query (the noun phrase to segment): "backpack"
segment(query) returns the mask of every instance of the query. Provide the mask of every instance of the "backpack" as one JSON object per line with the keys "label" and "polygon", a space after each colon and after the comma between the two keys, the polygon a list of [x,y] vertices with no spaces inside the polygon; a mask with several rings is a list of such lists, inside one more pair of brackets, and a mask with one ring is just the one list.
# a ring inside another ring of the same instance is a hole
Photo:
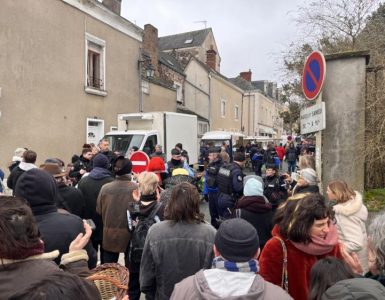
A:
{"label": "backpack", "polygon": [[296,161],[296,151],[295,149],[291,149],[287,151],[286,156],[287,161]]}
{"label": "backpack", "polygon": [[140,263],[142,256],[145,242],[148,231],[151,226],[156,223],[160,222],[159,217],[156,215],[161,205],[158,202],[151,212],[147,217],[138,217],[138,221],[136,225],[132,234],[129,253],[130,261],[131,262],[138,264]]}

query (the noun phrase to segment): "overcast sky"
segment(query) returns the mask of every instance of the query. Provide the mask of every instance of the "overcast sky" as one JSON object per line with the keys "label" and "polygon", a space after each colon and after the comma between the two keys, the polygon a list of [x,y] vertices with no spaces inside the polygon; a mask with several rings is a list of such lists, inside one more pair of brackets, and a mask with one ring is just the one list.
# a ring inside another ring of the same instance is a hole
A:
{"label": "overcast sky", "polygon": [[298,34],[293,19],[295,17],[298,6],[303,4],[307,0],[192,0],[123,0],[121,15],[142,28],[145,24],[149,23],[158,28],[159,37],[206,28],[203,23],[197,21],[207,21],[207,26],[212,28],[221,58],[221,73],[228,77],[235,77],[241,72],[251,69],[253,81],[263,79],[281,82],[279,70],[281,66],[279,60],[281,51],[287,47],[291,41],[296,40]]}

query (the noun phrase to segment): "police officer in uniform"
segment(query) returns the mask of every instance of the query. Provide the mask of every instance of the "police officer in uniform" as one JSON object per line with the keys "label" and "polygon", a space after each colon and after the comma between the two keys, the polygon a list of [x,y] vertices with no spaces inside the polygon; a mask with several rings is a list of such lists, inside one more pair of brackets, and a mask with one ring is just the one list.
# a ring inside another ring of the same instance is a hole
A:
{"label": "police officer in uniform", "polygon": [[216,219],[219,219],[218,202],[218,192],[217,175],[220,168],[223,164],[223,161],[219,155],[221,148],[219,147],[212,147],[208,149],[208,156],[209,162],[206,169],[204,190],[204,194],[208,195],[209,209],[211,220],[211,224],[216,228],[220,227]]}
{"label": "police officer in uniform", "polygon": [[234,160],[231,164],[224,165],[219,169],[217,177],[217,181],[219,192],[218,198],[218,202],[219,214],[221,219],[226,219],[231,217],[233,209],[237,200],[243,195],[243,179],[244,175],[242,170],[245,164],[245,154],[241,152],[236,152],[234,155]]}

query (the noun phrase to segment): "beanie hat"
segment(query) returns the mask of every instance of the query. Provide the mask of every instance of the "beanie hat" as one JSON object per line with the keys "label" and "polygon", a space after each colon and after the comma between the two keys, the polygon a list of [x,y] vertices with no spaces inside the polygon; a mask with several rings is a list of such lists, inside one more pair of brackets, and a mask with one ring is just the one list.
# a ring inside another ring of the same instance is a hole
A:
{"label": "beanie hat", "polygon": [[255,228],[248,222],[240,218],[236,218],[223,221],[216,234],[214,243],[221,256],[225,259],[232,262],[246,262],[253,258],[257,252],[260,246],[258,234]]}
{"label": "beanie hat", "polygon": [[181,153],[179,149],[173,148],[171,151],[171,155],[181,155]]}
{"label": "beanie hat", "polygon": [[101,168],[108,169],[109,165],[109,161],[107,156],[101,153],[98,153],[93,159],[93,166],[94,168],[98,167]]}
{"label": "beanie hat", "polygon": [[261,176],[255,175],[249,175],[245,176],[243,181],[244,187],[246,183],[249,179],[253,178],[257,180],[262,184],[263,184],[263,180]]}
{"label": "beanie hat", "polygon": [[177,168],[173,170],[172,175],[173,176],[181,175],[185,175],[188,176],[189,174],[187,170],[183,168]]}
{"label": "beanie hat", "polygon": [[55,181],[53,177],[47,172],[37,168],[35,168],[25,172],[21,175],[17,181],[15,189],[15,196],[23,198],[28,201],[31,207],[32,211],[34,215],[40,215],[52,212],[57,211],[55,203],[57,196],[58,198],[57,186]]}
{"label": "beanie hat", "polygon": [[300,176],[310,185],[317,185],[318,181],[318,180],[317,174],[314,169],[310,168],[306,168],[299,171]]}
{"label": "beanie hat", "polygon": [[248,179],[244,187],[244,196],[263,196],[263,186],[261,182],[254,178],[249,178],[251,179]]}
{"label": "beanie hat", "polygon": [[121,176],[126,175],[131,173],[132,169],[132,164],[131,160],[128,159],[121,156],[121,157],[118,158],[115,165],[114,170],[115,175]]}
{"label": "beanie hat", "polygon": [[345,300],[377,300],[384,299],[385,291],[385,287],[379,282],[375,280],[367,278],[354,278],[350,279],[342,280],[335,284],[325,291],[321,298],[323,300],[330,300],[334,299]]}
{"label": "beanie hat", "polygon": [[160,157],[155,157],[151,158],[147,167],[147,171],[152,172],[158,171],[159,172],[164,172],[165,170],[165,164],[162,158]]}

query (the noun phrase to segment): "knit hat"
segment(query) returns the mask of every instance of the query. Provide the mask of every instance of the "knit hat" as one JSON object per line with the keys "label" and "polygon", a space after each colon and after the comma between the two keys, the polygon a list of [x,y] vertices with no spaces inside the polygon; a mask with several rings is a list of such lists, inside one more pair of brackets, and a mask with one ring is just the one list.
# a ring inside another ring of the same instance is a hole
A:
{"label": "knit hat", "polygon": [[244,196],[263,196],[263,186],[261,182],[254,178],[249,178],[251,179],[248,179],[244,187]]}
{"label": "knit hat", "polygon": [[52,175],[52,176],[56,178],[58,177],[62,177],[66,175],[66,173],[62,171],[62,170],[57,163],[46,163],[41,165],[40,164],[40,169],[41,169],[47,172]]}
{"label": "knit hat", "polygon": [[35,168],[30,170],[23,173],[19,178],[16,184],[15,191],[15,196],[20,197],[26,199],[29,203],[31,207],[32,211],[34,215],[40,215],[52,212],[57,211],[55,203],[56,199],[58,196],[57,187],[53,177],[47,172],[37,168]]}
{"label": "knit hat", "polygon": [[317,185],[318,181],[317,173],[316,173],[314,169],[308,168],[306,168],[299,171],[300,176],[310,185]]}
{"label": "knit hat", "polygon": [[155,157],[151,158],[147,167],[147,171],[152,172],[164,172],[165,170],[165,164],[162,158],[160,157]]}
{"label": "knit hat", "polygon": [[109,161],[107,156],[101,153],[98,153],[93,159],[93,166],[94,168],[98,167],[106,169],[108,169],[109,165]]}
{"label": "knit hat", "polygon": [[244,187],[246,183],[249,179],[253,178],[257,180],[262,184],[263,184],[263,180],[261,176],[255,175],[248,175],[244,177],[243,181]]}
{"label": "knit hat", "polygon": [[335,284],[325,291],[321,298],[323,300],[339,299],[340,300],[377,300],[384,299],[385,291],[385,287],[379,282],[375,280],[366,278],[353,278],[351,279],[341,280]]}
{"label": "knit hat", "polygon": [[221,256],[225,259],[232,262],[244,262],[248,261],[254,257],[260,247],[258,234],[255,228],[248,222],[240,218],[236,218],[223,221],[216,234],[214,243]]}
{"label": "knit hat", "polygon": [[179,149],[173,148],[171,151],[171,155],[181,155],[181,151]]}
{"label": "knit hat", "polygon": [[178,169],[174,169],[172,173],[172,176],[183,175],[184,175],[188,176],[189,174],[187,170],[183,168],[176,168]]}

